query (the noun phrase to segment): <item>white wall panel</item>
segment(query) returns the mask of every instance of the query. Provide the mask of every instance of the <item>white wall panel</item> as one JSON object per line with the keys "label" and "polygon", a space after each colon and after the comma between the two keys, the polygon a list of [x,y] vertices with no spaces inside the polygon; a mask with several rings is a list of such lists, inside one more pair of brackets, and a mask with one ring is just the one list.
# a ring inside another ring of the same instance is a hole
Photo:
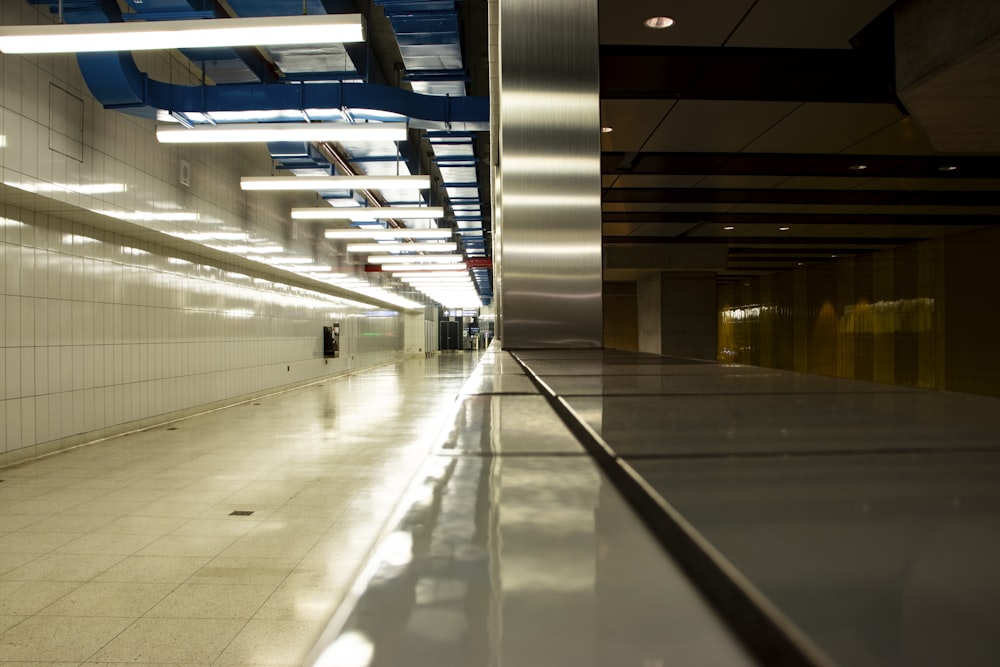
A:
{"label": "white wall panel", "polygon": [[[21,258],[6,264],[0,307],[3,313],[0,398],[4,417],[0,463],[11,463],[67,446],[163,421],[167,418],[398,358],[403,354],[404,322],[398,313],[224,270],[188,256],[178,263],[175,251],[42,214],[31,216],[33,224],[20,223],[21,210],[7,205],[0,212],[17,234],[6,234],[1,246],[5,258]],[[341,358],[322,359],[321,326],[339,321],[343,333]],[[48,286],[63,283],[67,288],[50,297]],[[69,280],[51,280],[55,271],[70,275]],[[36,286],[44,284],[46,296],[38,296]]]}
{"label": "white wall panel", "polygon": [[[220,268],[220,264],[158,244],[145,230],[167,233],[226,229],[280,242],[297,253],[312,251],[310,238],[292,238],[287,227],[288,200],[252,196],[239,190],[239,175],[269,173],[272,162],[263,147],[164,147],[156,143],[153,122],[102,109],[87,92],[73,56],[0,56],[0,276],[0,467],[63,448],[288,387],[403,357],[405,336],[402,318],[395,312]],[[184,62],[172,53],[145,54],[139,66],[153,77],[178,83],[196,83]],[[48,11],[19,0],[0,0],[0,20],[7,25],[50,22]],[[322,359],[322,325],[341,323],[341,357]],[[121,227],[96,229],[77,222],[82,210],[129,218]],[[192,164],[191,188],[178,183],[178,163],[182,158]],[[193,217],[195,221],[152,219],[156,215],[178,213]],[[119,186],[115,192],[91,188],[101,184]],[[33,194],[29,204],[20,198],[24,190]]]}

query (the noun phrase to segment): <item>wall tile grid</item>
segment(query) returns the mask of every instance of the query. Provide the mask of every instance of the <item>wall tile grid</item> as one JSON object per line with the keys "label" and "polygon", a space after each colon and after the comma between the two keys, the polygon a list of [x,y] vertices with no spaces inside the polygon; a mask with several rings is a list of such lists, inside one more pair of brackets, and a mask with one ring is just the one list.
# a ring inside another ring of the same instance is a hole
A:
{"label": "wall tile grid", "polygon": [[[8,206],[3,213],[1,301],[3,317],[0,399],[4,408],[3,448],[9,463],[68,444],[161,421],[168,416],[398,358],[403,347],[403,319],[392,312],[225,270],[163,248],[36,213],[31,224],[18,221],[18,211]],[[341,323],[341,357],[322,359],[321,326],[333,322]]]}
{"label": "wall tile grid", "polygon": [[1000,395],[1000,357],[994,353],[1000,329],[1000,315],[989,305],[995,300],[987,273],[994,260],[991,249],[1000,244],[1000,230],[989,229],[903,246],[891,250],[832,261],[720,288],[718,360],[902,385]]}
{"label": "wall tile grid", "polygon": [[[277,243],[302,254],[319,252],[309,230],[294,230],[286,220],[291,198],[256,197],[239,191],[239,175],[271,173],[271,161],[263,147],[167,147],[156,144],[153,122],[102,109],[89,95],[72,56],[0,57],[0,162],[3,184],[0,194],[0,376],[0,465],[298,383],[399,358],[404,348],[403,318],[397,313],[227,270],[222,264],[173,250],[142,231],[148,229],[206,242],[243,236],[243,243]],[[196,74],[174,55],[146,55],[139,66],[154,77],[179,83],[196,83]],[[19,0],[2,0],[3,24],[40,23],[51,20],[46,11]],[[341,322],[341,357],[322,359],[321,326],[331,322]],[[121,232],[101,230],[79,223],[81,209],[121,220]],[[191,163],[191,187],[179,184],[180,159]],[[27,209],[16,195],[41,196]]]}

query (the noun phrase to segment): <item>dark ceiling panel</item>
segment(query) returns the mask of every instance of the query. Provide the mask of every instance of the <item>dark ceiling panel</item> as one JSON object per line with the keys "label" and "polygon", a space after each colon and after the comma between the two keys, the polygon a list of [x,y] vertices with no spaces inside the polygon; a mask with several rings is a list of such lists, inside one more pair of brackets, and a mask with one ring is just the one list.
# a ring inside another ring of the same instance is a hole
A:
{"label": "dark ceiling panel", "polygon": [[986,191],[961,191],[867,190],[751,189],[679,188],[613,188],[605,192],[603,202],[678,203],[737,203],[814,204],[939,206],[1000,206],[1000,192]]}
{"label": "dark ceiling panel", "polygon": [[788,226],[806,224],[849,225],[907,225],[914,226],[954,224],[956,226],[985,225],[996,224],[998,218],[994,215],[971,215],[965,216],[927,215],[863,214],[850,215],[786,213],[774,214],[740,213],[713,213],[709,212],[689,213],[641,213],[607,212],[602,215],[605,223],[663,223],[674,224],[693,221],[706,222],[727,225],[769,224]]}
{"label": "dark ceiling panel", "polygon": [[[615,131],[602,137],[602,215],[606,244],[726,244],[730,263],[719,280],[738,280],[847,256],[965,232],[1000,221],[1000,155],[937,153],[917,120],[908,113],[897,97],[892,0],[759,0],[726,2],[638,0],[624,4],[602,0],[601,93],[603,115]],[[661,32],[635,30],[642,17],[664,12],[677,19],[675,26]],[[623,266],[608,276],[622,278],[636,271]]]}
{"label": "dark ceiling panel", "polygon": [[905,237],[855,238],[845,237],[830,238],[772,237],[748,237],[737,239],[702,237],[632,237],[603,236],[604,244],[659,244],[672,245],[716,243],[729,244],[732,250],[739,246],[797,246],[808,254],[814,246],[822,246],[826,248],[826,252],[834,254],[838,251],[846,253],[899,245],[906,242],[911,242],[913,238]]}
{"label": "dark ceiling panel", "polygon": [[696,47],[601,46],[601,99],[677,99],[842,102],[897,103],[892,84],[893,67],[876,62],[862,52],[845,50],[715,48]]}
{"label": "dark ceiling panel", "polygon": [[[991,156],[905,155],[870,155],[770,153],[662,152],[642,152],[638,153],[604,152],[602,156],[602,174],[770,174],[855,177],[861,179],[876,177],[914,177],[947,179],[964,178],[1000,178],[1000,158]],[[855,165],[866,165],[864,170],[852,170]],[[951,171],[941,171],[949,167],[956,167]]]}

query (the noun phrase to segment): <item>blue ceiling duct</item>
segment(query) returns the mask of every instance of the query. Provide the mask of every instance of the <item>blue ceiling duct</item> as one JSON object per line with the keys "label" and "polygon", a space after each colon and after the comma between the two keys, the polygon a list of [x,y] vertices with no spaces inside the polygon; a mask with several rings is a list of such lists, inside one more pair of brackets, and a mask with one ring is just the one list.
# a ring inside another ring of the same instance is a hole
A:
{"label": "blue ceiling duct", "polygon": [[[367,44],[188,50],[183,51],[215,85],[181,85],[155,80],[139,69],[130,53],[79,54],[78,61],[84,78],[95,98],[107,108],[147,118],[159,118],[166,112],[184,124],[297,120],[345,122],[408,120],[410,128],[425,130],[463,250],[470,260],[484,261],[490,256],[483,230],[486,221],[480,196],[474,132],[489,132],[489,98],[466,96],[468,77],[462,59],[460,24],[455,0],[373,0],[385,10],[398,42],[410,91],[381,84],[381,69],[373,64]],[[131,12],[123,15],[116,0],[62,0],[63,19],[68,23],[97,23],[139,19],[147,21],[226,17],[230,11],[241,17],[301,14],[349,13],[357,10],[354,0],[286,0],[229,0],[226,8],[216,0],[124,0]],[[415,173],[419,163],[409,143],[397,146],[345,146],[347,158],[357,171],[370,174]],[[327,158],[309,144],[283,143],[269,146],[277,167],[298,174],[335,172]],[[492,298],[491,271],[480,265],[470,271],[485,304]],[[423,198],[419,193],[387,193],[386,203],[413,203]],[[32,5],[46,5],[55,13],[59,0],[27,0]]]}
{"label": "blue ceiling duct", "polygon": [[[460,99],[465,97],[468,78],[462,59],[460,25],[456,0],[373,0],[384,9],[396,35],[406,73],[404,78],[415,92]],[[442,177],[443,185],[465,255],[472,260],[490,257],[483,228],[486,221],[480,196],[474,131],[479,128],[453,126],[447,131],[431,131],[426,134]],[[471,272],[483,301],[488,304],[492,295],[491,270],[477,267]]]}
{"label": "blue ceiling duct", "polygon": [[[349,113],[355,119],[385,119],[377,112],[387,112],[411,118],[411,127],[426,129],[488,130],[489,106],[486,98],[451,98],[413,93],[396,88],[374,84],[330,82],[322,83],[252,83],[186,86],[157,81],[140,71],[130,53],[78,54],[78,60],[85,80],[96,99],[106,107],[150,118],[157,118],[157,110],[178,114],[224,112],[269,112],[277,110],[300,111],[307,115],[310,110],[357,110]],[[112,22],[118,7],[107,0],[83,0],[64,5],[63,16],[67,23]],[[182,6],[194,12],[185,0],[145,0],[132,6],[161,15],[182,12]],[[59,4],[51,0],[28,0],[34,4],[46,4],[55,10]]]}

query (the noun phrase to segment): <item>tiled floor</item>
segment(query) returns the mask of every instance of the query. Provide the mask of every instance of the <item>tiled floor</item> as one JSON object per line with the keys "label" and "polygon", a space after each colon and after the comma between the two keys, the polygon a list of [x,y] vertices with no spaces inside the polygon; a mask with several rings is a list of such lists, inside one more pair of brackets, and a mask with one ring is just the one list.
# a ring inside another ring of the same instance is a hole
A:
{"label": "tiled floor", "polygon": [[[0,664],[93,665],[99,664],[298,665],[323,629],[418,466],[423,463],[477,357],[463,354],[407,361],[79,449],[0,472]],[[231,516],[232,511],[253,511],[249,516]]]}

